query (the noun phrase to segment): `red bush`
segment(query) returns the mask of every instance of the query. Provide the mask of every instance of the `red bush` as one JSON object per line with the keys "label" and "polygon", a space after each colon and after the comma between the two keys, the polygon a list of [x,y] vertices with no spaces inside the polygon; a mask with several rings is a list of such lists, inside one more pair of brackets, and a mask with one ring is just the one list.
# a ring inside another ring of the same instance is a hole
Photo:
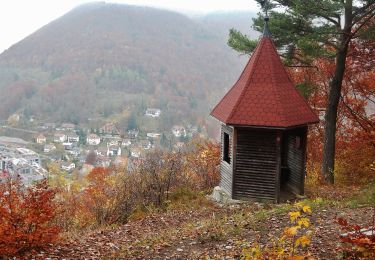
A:
{"label": "red bush", "polygon": [[11,180],[0,184],[0,256],[17,255],[33,249],[43,248],[49,244],[55,242],[58,238],[59,228],[50,224],[51,220],[55,217],[56,211],[56,206],[53,200],[55,196],[56,191],[48,187],[47,182],[43,181],[31,187],[25,187],[18,181]]}

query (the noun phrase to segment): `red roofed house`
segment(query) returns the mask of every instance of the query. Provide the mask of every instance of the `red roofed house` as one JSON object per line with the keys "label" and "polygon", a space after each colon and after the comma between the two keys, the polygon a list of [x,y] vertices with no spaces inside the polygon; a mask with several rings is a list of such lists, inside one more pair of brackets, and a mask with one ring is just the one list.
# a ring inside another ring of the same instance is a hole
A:
{"label": "red roofed house", "polygon": [[277,203],[285,195],[304,193],[305,160],[308,124],[318,123],[318,119],[306,101],[298,92],[291,81],[285,69],[273,43],[268,28],[268,18],[266,18],[264,33],[239,79],[212,111],[211,115],[222,122],[222,155],[220,188],[233,199],[242,199],[273,200]]}

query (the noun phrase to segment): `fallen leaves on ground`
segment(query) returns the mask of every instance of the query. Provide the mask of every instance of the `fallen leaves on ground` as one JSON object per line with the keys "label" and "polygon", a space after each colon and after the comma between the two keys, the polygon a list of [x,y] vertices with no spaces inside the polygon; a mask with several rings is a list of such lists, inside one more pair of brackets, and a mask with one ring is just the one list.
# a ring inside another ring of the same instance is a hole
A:
{"label": "fallen leaves on ground", "polygon": [[[40,259],[50,258],[79,259],[100,259],[104,258],[119,259],[208,259],[218,259],[222,257],[229,259],[236,259],[240,257],[243,248],[248,248],[256,243],[261,246],[270,245],[274,239],[280,235],[288,224],[289,218],[288,214],[274,210],[280,205],[272,207],[256,203],[227,206],[218,205],[214,203],[207,203],[201,208],[192,210],[186,209],[152,214],[140,220],[132,221],[125,225],[110,229],[93,232],[71,240],[54,247],[45,252],[40,252],[33,254],[33,258]],[[369,214],[371,214],[371,207],[365,207],[354,209],[330,206],[320,209],[314,210],[311,216],[311,225],[313,232],[311,239],[310,252],[314,256],[325,259],[335,257],[340,247],[339,237],[340,231],[335,221],[337,213],[360,224],[365,224]]]}

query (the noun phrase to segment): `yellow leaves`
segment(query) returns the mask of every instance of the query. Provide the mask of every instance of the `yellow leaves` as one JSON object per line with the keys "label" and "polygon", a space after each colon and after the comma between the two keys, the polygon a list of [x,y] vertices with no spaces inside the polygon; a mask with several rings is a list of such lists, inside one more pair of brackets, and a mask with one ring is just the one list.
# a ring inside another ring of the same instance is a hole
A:
{"label": "yellow leaves", "polygon": [[307,213],[311,213],[312,211],[311,212],[311,207],[306,205],[307,206],[303,206],[302,211],[303,209],[303,212]]}
{"label": "yellow leaves", "polygon": [[304,248],[310,244],[310,242],[311,242],[309,237],[305,236],[303,236],[299,237],[295,242],[295,245],[296,247],[301,246],[303,248]]}
{"label": "yellow leaves", "polygon": [[311,207],[307,205],[306,206],[303,202],[299,202],[294,204],[296,205],[294,206],[298,206],[296,207],[301,208],[301,210],[305,213],[311,213],[312,211],[311,212]]}
{"label": "yellow leaves", "polygon": [[290,212],[288,213],[292,222],[296,221],[301,215],[302,214],[298,211],[294,212]]}
{"label": "yellow leaves", "polygon": [[200,155],[201,158],[204,159],[207,157],[208,152],[209,151],[205,150],[201,152]]}
{"label": "yellow leaves", "polygon": [[307,228],[309,227],[310,223],[309,219],[307,218],[300,218],[297,223],[299,224],[297,225],[301,227],[303,226]]}
{"label": "yellow leaves", "polygon": [[289,227],[284,230],[284,234],[289,237],[292,237],[297,235],[298,231],[300,228],[300,226],[292,226],[294,227]]}
{"label": "yellow leaves", "polygon": [[[311,236],[312,232],[309,228],[311,224],[307,214],[312,213],[311,207],[304,202],[300,202],[295,204],[294,205],[295,210],[288,213],[290,220],[291,224],[284,229],[282,236],[277,239],[272,247],[263,247],[265,248],[254,247],[246,251],[247,254],[242,253],[243,259],[285,259],[294,260],[311,259],[306,255],[301,255],[297,254],[304,251],[306,253],[311,242]],[[299,251],[296,249],[299,248]]]}
{"label": "yellow leaves", "polygon": [[284,255],[287,251],[287,250],[283,248],[279,248],[278,247],[277,254],[279,257]]}

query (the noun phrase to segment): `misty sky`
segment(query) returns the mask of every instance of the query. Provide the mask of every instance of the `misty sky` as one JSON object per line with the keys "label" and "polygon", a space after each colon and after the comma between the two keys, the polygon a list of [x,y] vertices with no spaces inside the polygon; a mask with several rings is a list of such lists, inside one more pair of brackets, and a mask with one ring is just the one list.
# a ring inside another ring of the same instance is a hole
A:
{"label": "misty sky", "polygon": [[[43,26],[81,4],[92,2],[92,0],[1,0],[0,9],[0,53],[12,45],[21,40]],[[108,0],[104,2],[132,4],[137,5],[144,5],[169,9],[187,13],[206,13],[216,11],[245,10],[257,10],[258,8],[255,0]]]}

